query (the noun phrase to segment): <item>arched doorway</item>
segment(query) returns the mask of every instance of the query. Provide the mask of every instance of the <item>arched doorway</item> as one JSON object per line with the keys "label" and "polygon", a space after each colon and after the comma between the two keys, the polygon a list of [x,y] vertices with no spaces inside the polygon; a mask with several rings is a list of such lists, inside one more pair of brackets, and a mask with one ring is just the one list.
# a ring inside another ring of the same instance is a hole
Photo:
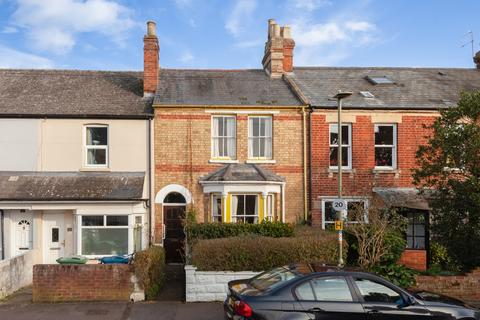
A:
{"label": "arched doorway", "polygon": [[170,192],[165,197],[163,201],[163,222],[165,226],[164,233],[164,246],[166,254],[166,261],[169,263],[180,263],[184,261],[185,248],[184,244],[185,240],[185,234],[183,228],[183,222],[186,216],[186,206],[187,202],[184,196],[178,192]]}

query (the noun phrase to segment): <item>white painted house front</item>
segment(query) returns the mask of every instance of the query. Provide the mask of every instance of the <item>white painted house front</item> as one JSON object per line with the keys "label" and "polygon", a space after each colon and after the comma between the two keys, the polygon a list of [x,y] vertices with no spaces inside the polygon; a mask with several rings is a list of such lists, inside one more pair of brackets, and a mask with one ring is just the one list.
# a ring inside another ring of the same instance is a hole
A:
{"label": "white painted house front", "polygon": [[142,73],[134,72],[17,70],[0,70],[0,259],[8,259],[33,249],[35,263],[56,263],[57,258],[75,255],[98,257],[127,254],[148,247],[150,232],[149,224],[152,213],[149,200],[151,192],[151,165],[150,144],[151,118],[148,101],[142,97]]}

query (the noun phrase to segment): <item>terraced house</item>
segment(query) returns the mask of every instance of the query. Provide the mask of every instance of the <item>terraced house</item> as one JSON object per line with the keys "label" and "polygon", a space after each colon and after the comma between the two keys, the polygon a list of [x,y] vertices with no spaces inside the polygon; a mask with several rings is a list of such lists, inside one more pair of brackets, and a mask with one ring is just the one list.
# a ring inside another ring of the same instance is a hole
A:
{"label": "terraced house", "polygon": [[[180,261],[179,249],[182,245],[183,233],[179,218],[184,217],[187,206],[194,209],[197,221],[241,222],[256,223],[264,220],[294,222],[304,219],[307,212],[306,186],[307,114],[306,106],[299,100],[283,77],[292,67],[292,53],[294,45],[287,27],[282,28],[271,21],[263,62],[264,69],[252,70],[189,70],[159,69],[158,83],[153,104],[155,116],[155,166],[156,242],[163,242],[167,252],[167,258],[172,261]],[[150,51],[146,51],[146,68],[156,64],[148,62],[151,58],[158,62],[158,53],[150,55]],[[151,39],[156,39],[155,34],[151,32],[146,38],[146,49]]]}
{"label": "terraced house", "polygon": [[149,228],[150,154],[149,136],[151,119],[150,102],[143,98],[142,72],[121,72],[42,70],[0,70],[0,174],[1,258],[5,259],[25,254],[25,266],[34,263],[56,263],[56,258],[78,254],[90,257],[124,254],[147,247],[149,243]]}

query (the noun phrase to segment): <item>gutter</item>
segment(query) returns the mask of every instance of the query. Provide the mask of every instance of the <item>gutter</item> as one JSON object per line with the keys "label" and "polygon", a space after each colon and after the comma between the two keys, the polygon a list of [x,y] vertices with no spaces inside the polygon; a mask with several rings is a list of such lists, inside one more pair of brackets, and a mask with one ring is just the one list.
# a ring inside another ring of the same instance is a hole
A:
{"label": "gutter", "polygon": [[17,118],[40,119],[100,119],[112,119],[135,120],[147,120],[153,118],[153,114],[137,115],[119,115],[85,114],[20,114],[0,114],[0,118]]}

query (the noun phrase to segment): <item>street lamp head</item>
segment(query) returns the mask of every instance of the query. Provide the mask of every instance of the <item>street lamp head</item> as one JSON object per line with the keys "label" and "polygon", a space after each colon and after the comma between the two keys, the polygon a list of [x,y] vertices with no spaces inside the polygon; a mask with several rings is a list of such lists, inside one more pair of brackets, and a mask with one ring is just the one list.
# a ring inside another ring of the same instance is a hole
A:
{"label": "street lamp head", "polygon": [[339,90],[337,94],[333,97],[339,100],[346,98],[352,95],[354,93],[346,91],[345,92],[340,90]]}

